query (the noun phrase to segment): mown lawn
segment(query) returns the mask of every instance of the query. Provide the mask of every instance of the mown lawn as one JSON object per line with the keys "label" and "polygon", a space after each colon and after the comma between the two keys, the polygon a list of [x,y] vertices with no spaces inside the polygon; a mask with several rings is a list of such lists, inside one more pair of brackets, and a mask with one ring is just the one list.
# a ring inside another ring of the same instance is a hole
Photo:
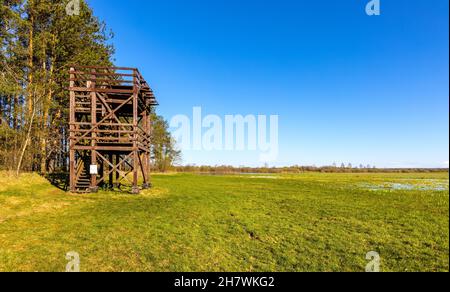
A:
{"label": "mown lawn", "polygon": [[[327,174],[204,176],[190,174],[172,175],[157,175],[153,177],[154,188],[137,196],[125,194],[105,193],[90,195],[70,195],[52,186],[44,179],[34,174],[25,174],[19,180],[0,172],[0,271],[64,271],[67,263],[66,252],[75,251],[81,255],[81,271],[364,271],[367,264],[366,254],[371,251],[377,251],[382,257],[382,271],[449,271],[449,205],[448,174]],[[418,185],[422,188],[409,188]]]}

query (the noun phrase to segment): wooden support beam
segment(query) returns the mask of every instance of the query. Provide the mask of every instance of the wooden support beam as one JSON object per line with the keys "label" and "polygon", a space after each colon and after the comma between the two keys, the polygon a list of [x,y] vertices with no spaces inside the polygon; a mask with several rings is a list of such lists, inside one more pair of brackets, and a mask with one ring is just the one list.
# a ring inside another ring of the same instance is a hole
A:
{"label": "wooden support beam", "polygon": [[[70,179],[69,177],[70,185],[70,191],[75,192],[76,190],[75,181],[76,177],[76,172],[75,165],[76,161],[74,145],[74,140],[75,135],[74,130],[75,132],[75,126],[71,124],[70,125],[70,140],[69,149],[70,147],[69,154],[69,165]],[[74,91],[70,91],[69,114],[70,121],[74,121],[75,119],[75,93]],[[70,72],[70,78],[73,78],[75,69],[71,67]],[[72,87],[74,83],[72,80],[69,85]]]}
{"label": "wooden support beam", "polygon": [[69,87],[69,90],[73,91],[82,92],[91,92],[110,93],[117,93],[132,94],[134,90],[130,89],[114,89],[102,88],[98,88],[92,89],[94,88],[80,87]]}
{"label": "wooden support beam", "polygon": [[[96,92],[91,92],[91,122],[94,127],[97,123],[97,96]],[[94,132],[92,132],[92,139],[91,144],[92,148],[91,153],[91,166],[96,166],[98,169],[97,156],[97,148],[96,150],[97,142],[97,135],[94,130]],[[97,192],[98,190],[97,181],[97,177],[98,173],[94,173],[93,175],[91,172],[91,184],[90,188],[91,192]],[[92,74],[92,80],[90,84],[90,88],[95,89],[96,85],[96,76]],[[92,69],[92,72],[95,73],[95,69]]]}
{"label": "wooden support beam", "polygon": [[[138,126],[138,92],[136,87],[134,88],[133,99],[133,118],[134,134],[133,149],[134,147],[133,154],[133,187],[132,192],[135,194],[139,193],[138,182],[138,171],[139,157],[137,144],[138,134],[137,136]],[[138,78],[134,77],[134,81],[136,82]]]}

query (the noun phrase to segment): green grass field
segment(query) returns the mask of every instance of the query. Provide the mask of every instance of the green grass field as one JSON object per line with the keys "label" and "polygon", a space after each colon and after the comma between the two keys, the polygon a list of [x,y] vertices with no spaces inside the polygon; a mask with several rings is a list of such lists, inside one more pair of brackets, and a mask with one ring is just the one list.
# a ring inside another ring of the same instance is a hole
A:
{"label": "green grass field", "polygon": [[367,264],[366,254],[371,251],[377,251],[382,259],[381,271],[449,271],[449,205],[448,174],[320,174],[205,176],[189,174],[153,176],[154,188],[136,196],[126,194],[104,193],[89,195],[71,195],[59,190],[37,175],[25,174],[19,180],[0,172],[0,271],[64,271],[67,263],[66,252],[75,251],[81,255],[81,271],[364,271]]}

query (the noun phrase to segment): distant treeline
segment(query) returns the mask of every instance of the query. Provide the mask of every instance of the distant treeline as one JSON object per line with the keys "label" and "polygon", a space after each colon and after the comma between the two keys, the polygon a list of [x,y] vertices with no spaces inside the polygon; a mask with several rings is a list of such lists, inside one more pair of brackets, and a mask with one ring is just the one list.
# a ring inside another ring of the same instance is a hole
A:
{"label": "distant treeline", "polygon": [[257,168],[249,167],[215,166],[196,166],[189,165],[185,166],[175,166],[172,170],[176,172],[197,173],[226,174],[240,173],[271,174],[279,174],[283,173],[290,174],[311,172],[334,173],[421,173],[426,172],[430,173],[435,172],[449,172],[449,168],[435,168],[431,169],[415,168],[377,168],[373,167],[369,168],[351,167],[338,167],[330,166],[326,167],[304,166],[280,167],[261,167]]}

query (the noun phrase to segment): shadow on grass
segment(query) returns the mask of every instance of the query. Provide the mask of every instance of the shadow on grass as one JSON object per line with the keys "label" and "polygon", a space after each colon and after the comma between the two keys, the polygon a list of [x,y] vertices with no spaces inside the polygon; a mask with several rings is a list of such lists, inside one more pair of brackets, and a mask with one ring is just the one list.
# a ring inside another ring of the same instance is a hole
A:
{"label": "shadow on grass", "polygon": [[52,185],[63,191],[67,192],[69,188],[69,174],[67,173],[54,173],[52,174],[47,174],[45,177]]}
{"label": "shadow on grass", "polygon": [[[70,177],[69,173],[53,173],[42,176],[49,181],[52,185],[61,190],[68,193],[70,186]],[[102,184],[100,185],[99,190],[105,192],[121,194],[132,194],[133,187],[129,185],[119,183],[114,185]],[[145,188],[141,189],[142,190],[151,188],[153,186],[149,185]]]}

